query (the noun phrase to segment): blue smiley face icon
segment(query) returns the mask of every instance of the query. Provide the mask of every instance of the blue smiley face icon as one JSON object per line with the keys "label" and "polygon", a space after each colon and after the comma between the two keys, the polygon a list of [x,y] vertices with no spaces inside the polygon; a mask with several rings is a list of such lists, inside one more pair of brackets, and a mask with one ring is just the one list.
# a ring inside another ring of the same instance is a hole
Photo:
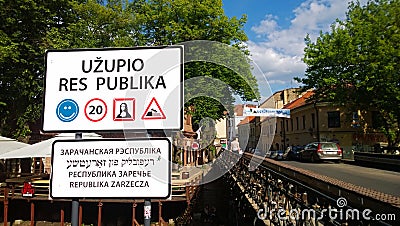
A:
{"label": "blue smiley face icon", "polygon": [[73,100],[71,99],[66,99],[64,100],[63,100],[58,104],[56,112],[59,119],[64,122],[70,122],[72,121],[78,116],[79,110],[78,104]]}

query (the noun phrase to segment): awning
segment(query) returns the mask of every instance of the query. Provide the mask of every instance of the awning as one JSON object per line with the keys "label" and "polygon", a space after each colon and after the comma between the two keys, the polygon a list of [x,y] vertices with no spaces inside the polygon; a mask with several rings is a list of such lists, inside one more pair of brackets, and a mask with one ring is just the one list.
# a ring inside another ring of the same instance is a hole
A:
{"label": "awning", "polygon": [[[51,157],[52,147],[53,142],[56,140],[74,139],[76,134],[72,133],[62,133],[53,138],[46,140],[14,150],[10,151],[9,152],[0,154],[0,159],[11,159],[28,158],[32,158]],[[94,133],[83,133],[82,136],[83,139],[91,139],[100,138],[102,137],[98,134]],[[1,146],[1,142],[0,140],[0,144]]]}
{"label": "awning", "polygon": [[0,155],[3,154],[19,149],[25,147],[30,146],[29,144],[17,141],[17,140],[1,136],[0,137]]}

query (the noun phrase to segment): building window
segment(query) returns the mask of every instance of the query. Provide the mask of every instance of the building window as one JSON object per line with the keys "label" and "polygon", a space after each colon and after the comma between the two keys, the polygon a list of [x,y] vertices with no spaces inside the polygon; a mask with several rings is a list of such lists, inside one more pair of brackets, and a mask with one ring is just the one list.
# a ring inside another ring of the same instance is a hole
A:
{"label": "building window", "polygon": [[328,114],[328,128],[339,128],[340,126],[340,112],[338,111],[335,111],[331,112],[327,112]]}
{"label": "building window", "polygon": [[311,114],[312,124],[312,128],[315,128],[315,114],[313,113]]}
{"label": "building window", "polygon": [[296,117],[296,129],[299,130],[299,119],[300,118]]}
{"label": "building window", "polygon": [[293,131],[293,126],[294,128],[293,123],[293,119],[291,117],[290,121],[291,119],[291,131]]}
{"label": "building window", "polygon": [[284,92],[281,92],[280,95],[280,100],[284,101],[283,102],[284,105],[285,103],[285,101],[284,98],[285,100],[284,96]]}
{"label": "building window", "polygon": [[303,130],[304,129],[306,128],[306,119],[304,114],[302,117]]}
{"label": "building window", "polygon": [[360,127],[360,125],[359,112],[357,111],[358,112],[353,112],[351,126],[353,127],[351,128],[356,128]]}
{"label": "building window", "polygon": [[286,131],[289,131],[289,126],[288,123],[289,125],[289,120],[286,120]]}

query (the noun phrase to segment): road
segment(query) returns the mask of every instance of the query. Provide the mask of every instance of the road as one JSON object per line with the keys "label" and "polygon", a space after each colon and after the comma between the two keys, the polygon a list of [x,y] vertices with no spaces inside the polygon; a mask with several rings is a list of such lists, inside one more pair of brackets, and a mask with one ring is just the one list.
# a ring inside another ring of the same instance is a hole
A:
{"label": "road", "polygon": [[305,169],[316,173],[334,178],[350,183],[385,193],[400,197],[400,172],[389,171],[353,165],[352,164],[327,162],[316,163],[312,163],[292,161],[281,161],[292,166]]}

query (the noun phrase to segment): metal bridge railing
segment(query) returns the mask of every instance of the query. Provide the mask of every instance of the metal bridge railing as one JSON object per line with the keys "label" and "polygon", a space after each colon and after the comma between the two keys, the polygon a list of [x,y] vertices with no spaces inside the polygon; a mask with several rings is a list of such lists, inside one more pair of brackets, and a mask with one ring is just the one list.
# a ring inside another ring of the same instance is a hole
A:
{"label": "metal bridge railing", "polygon": [[[319,189],[321,183],[327,183],[329,188],[329,183],[321,180],[309,181],[306,182],[302,181],[301,172],[294,172],[287,174],[281,172],[275,167],[271,167],[271,161],[261,160],[260,165],[257,165],[257,161],[252,161],[253,156],[248,154],[240,156],[233,153],[228,152],[226,158],[218,163],[230,170],[226,178],[230,181],[232,190],[235,194],[239,212],[243,213],[244,217],[254,217],[254,222],[261,222],[266,225],[376,225],[397,225],[393,218],[386,221],[373,220],[365,218],[362,214],[365,209],[359,209],[346,202],[352,200],[357,195],[347,191],[339,192],[339,195],[335,195],[330,191]],[[399,212],[393,213],[395,217],[400,217]],[[238,162],[231,168],[231,162]],[[371,209],[372,213],[380,210],[378,209]],[[396,211],[400,210],[395,208],[388,208],[391,210]],[[331,184],[331,190],[337,189]],[[246,208],[252,209],[250,212]],[[363,197],[360,193],[359,198]]]}

